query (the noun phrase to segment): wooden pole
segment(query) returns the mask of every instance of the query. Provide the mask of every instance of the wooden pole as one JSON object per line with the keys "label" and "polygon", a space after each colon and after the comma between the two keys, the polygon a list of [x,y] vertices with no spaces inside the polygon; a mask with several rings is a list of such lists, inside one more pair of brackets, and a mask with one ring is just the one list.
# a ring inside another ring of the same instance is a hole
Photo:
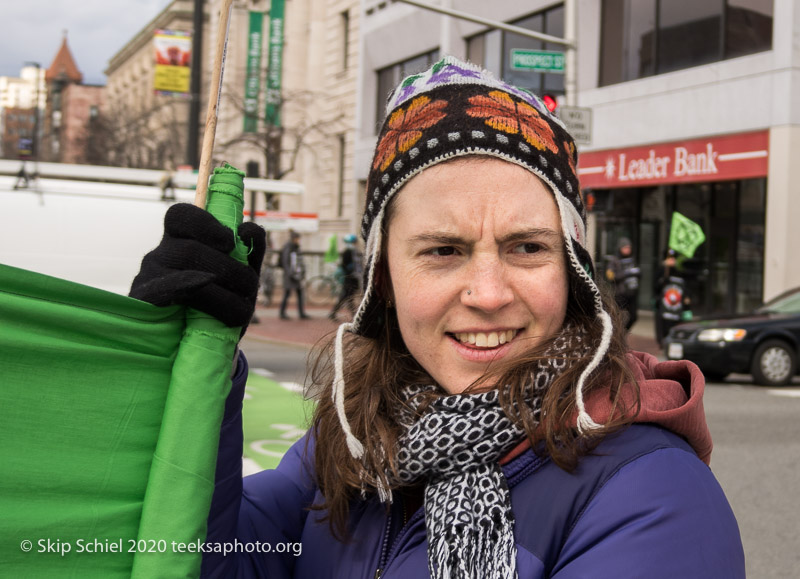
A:
{"label": "wooden pole", "polygon": [[[224,70],[229,20],[233,0],[222,0],[222,6],[220,11],[218,32],[210,87],[205,129],[204,133],[199,166],[198,178],[194,203],[198,207],[205,208],[208,182],[211,171],[211,165],[217,122],[222,80]],[[193,55],[193,58],[201,58],[201,55]]]}

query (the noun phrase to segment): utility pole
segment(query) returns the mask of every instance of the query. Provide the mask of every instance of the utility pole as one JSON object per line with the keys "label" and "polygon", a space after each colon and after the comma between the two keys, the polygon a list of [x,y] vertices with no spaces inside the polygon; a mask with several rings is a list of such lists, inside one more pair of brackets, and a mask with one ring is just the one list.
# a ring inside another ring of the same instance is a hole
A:
{"label": "utility pole", "polygon": [[577,19],[576,0],[564,0],[565,36],[566,45],[565,56],[565,104],[568,106],[576,106],[577,82],[577,56],[576,52],[577,36]]}
{"label": "utility pole", "polygon": [[201,89],[203,32],[204,14],[204,0],[194,0],[192,45],[190,93],[190,109],[188,121],[188,129],[186,162],[193,168],[199,168],[199,128],[201,121]]}

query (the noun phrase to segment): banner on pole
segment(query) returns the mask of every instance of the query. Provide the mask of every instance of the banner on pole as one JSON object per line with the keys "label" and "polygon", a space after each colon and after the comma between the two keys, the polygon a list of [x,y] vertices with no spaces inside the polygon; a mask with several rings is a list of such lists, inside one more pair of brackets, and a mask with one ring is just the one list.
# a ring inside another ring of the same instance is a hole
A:
{"label": "banner on pole", "polygon": [[189,97],[190,91],[190,70],[192,42],[191,33],[187,32],[159,29],[154,33],[155,67],[154,90],[157,94]]}
{"label": "banner on pole", "polygon": [[280,113],[282,78],[282,56],[284,32],[284,0],[271,0],[268,44],[269,48],[266,97],[266,124],[276,127],[281,125]]}
{"label": "banner on pole", "polygon": [[691,259],[696,249],[704,242],[706,238],[702,230],[701,226],[678,212],[673,212],[670,231],[669,242],[669,247]]}
{"label": "banner on pole", "polygon": [[263,34],[263,12],[250,11],[249,16],[249,26],[247,54],[247,67],[245,83],[245,93],[244,106],[245,110],[243,132],[248,133],[256,133],[258,126],[258,105],[260,89],[260,76]]}

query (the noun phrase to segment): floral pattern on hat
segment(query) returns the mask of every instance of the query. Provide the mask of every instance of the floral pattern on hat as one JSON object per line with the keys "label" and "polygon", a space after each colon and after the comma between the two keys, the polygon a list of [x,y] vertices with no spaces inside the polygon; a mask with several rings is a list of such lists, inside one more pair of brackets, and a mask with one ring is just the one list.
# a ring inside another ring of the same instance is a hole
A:
{"label": "floral pattern on hat", "polygon": [[423,95],[413,100],[406,109],[397,109],[387,121],[387,130],[377,147],[377,151],[373,165],[373,169],[380,168],[381,171],[385,171],[399,153],[406,153],[421,138],[423,130],[433,126],[447,116],[442,110],[447,106],[448,101],[442,100],[431,101],[430,97]]}
{"label": "floral pattern on hat", "polygon": [[568,155],[568,162],[571,169],[573,173],[577,175],[576,158],[576,150],[574,142],[563,141],[564,148]]}
{"label": "floral pattern on hat", "polygon": [[472,106],[465,112],[470,116],[478,118],[484,118],[487,125],[497,130],[510,134],[521,134],[527,143],[539,150],[549,150],[553,153],[558,154],[558,148],[554,141],[555,136],[547,121],[543,119],[538,111],[527,103],[516,101],[506,92],[495,90],[485,95],[476,95],[468,100]]}

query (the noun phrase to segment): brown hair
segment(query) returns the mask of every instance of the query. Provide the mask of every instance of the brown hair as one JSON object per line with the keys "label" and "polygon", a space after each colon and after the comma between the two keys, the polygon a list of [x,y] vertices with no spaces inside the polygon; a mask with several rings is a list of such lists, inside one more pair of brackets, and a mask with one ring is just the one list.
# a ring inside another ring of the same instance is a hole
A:
{"label": "brown hair", "polygon": [[[310,377],[312,384],[319,387],[319,397],[313,418],[316,479],[325,501],[311,508],[328,511],[325,516],[335,537],[346,538],[350,503],[364,487],[372,491],[380,485],[391,488],[385,473],[398,473],[394,452],[403,429],[397,420],[397,409],[403,404],[399,391],[408,385],[434,383],[433,379],[411,355],[403,342],[394,309],[387,306],[383,311],[383,333],[375,339],[346,333],[343,350],[346,354],[344,408],[353,433],[364,446],[364,458],[356,459],[350,454],[331,394],[334,376],[332,339],[314,351]],[[639,391],[632,371],[626,361],[627,346],[618,308],[603,285],[601,289],[604,309],[613,317],[613,332],[609,349],[600,366],[588,377],[584,390],[585,395],[605,389],[615,411],[611,420],[590,432],[579,433],[575,426],[576,406],[574,391],[577,380],[591,360],[590,354],[575,360],[556,378],[543,396],[540,413],[548,419],[540,421],[526,400],[532,369],[552,343],[552,339],[534,347],[521,357],[494,365],[468,391],[474,391],[486,384],[507,384],[501,390],[499,400],[505,412],[526,434],[537,454],[549,456],[560,468],[570,471],[576,467],[580,457],[588,453],[607,435],[632,422],[639,409]],[[570,283],[566,320],[584,329],[594,352],[601,342],[602,329],[596,319],[593,307],[586,309],[577,297],[576,280],[567,267]],[[389,275],[386,259],[377,262],[376,290],[388,297]],[[384,256],[392,206],[390,202],[384,222],[383,251]],[[630,386],[626,399],[634,401],[625,407],[622,402],[622,385]]]}

